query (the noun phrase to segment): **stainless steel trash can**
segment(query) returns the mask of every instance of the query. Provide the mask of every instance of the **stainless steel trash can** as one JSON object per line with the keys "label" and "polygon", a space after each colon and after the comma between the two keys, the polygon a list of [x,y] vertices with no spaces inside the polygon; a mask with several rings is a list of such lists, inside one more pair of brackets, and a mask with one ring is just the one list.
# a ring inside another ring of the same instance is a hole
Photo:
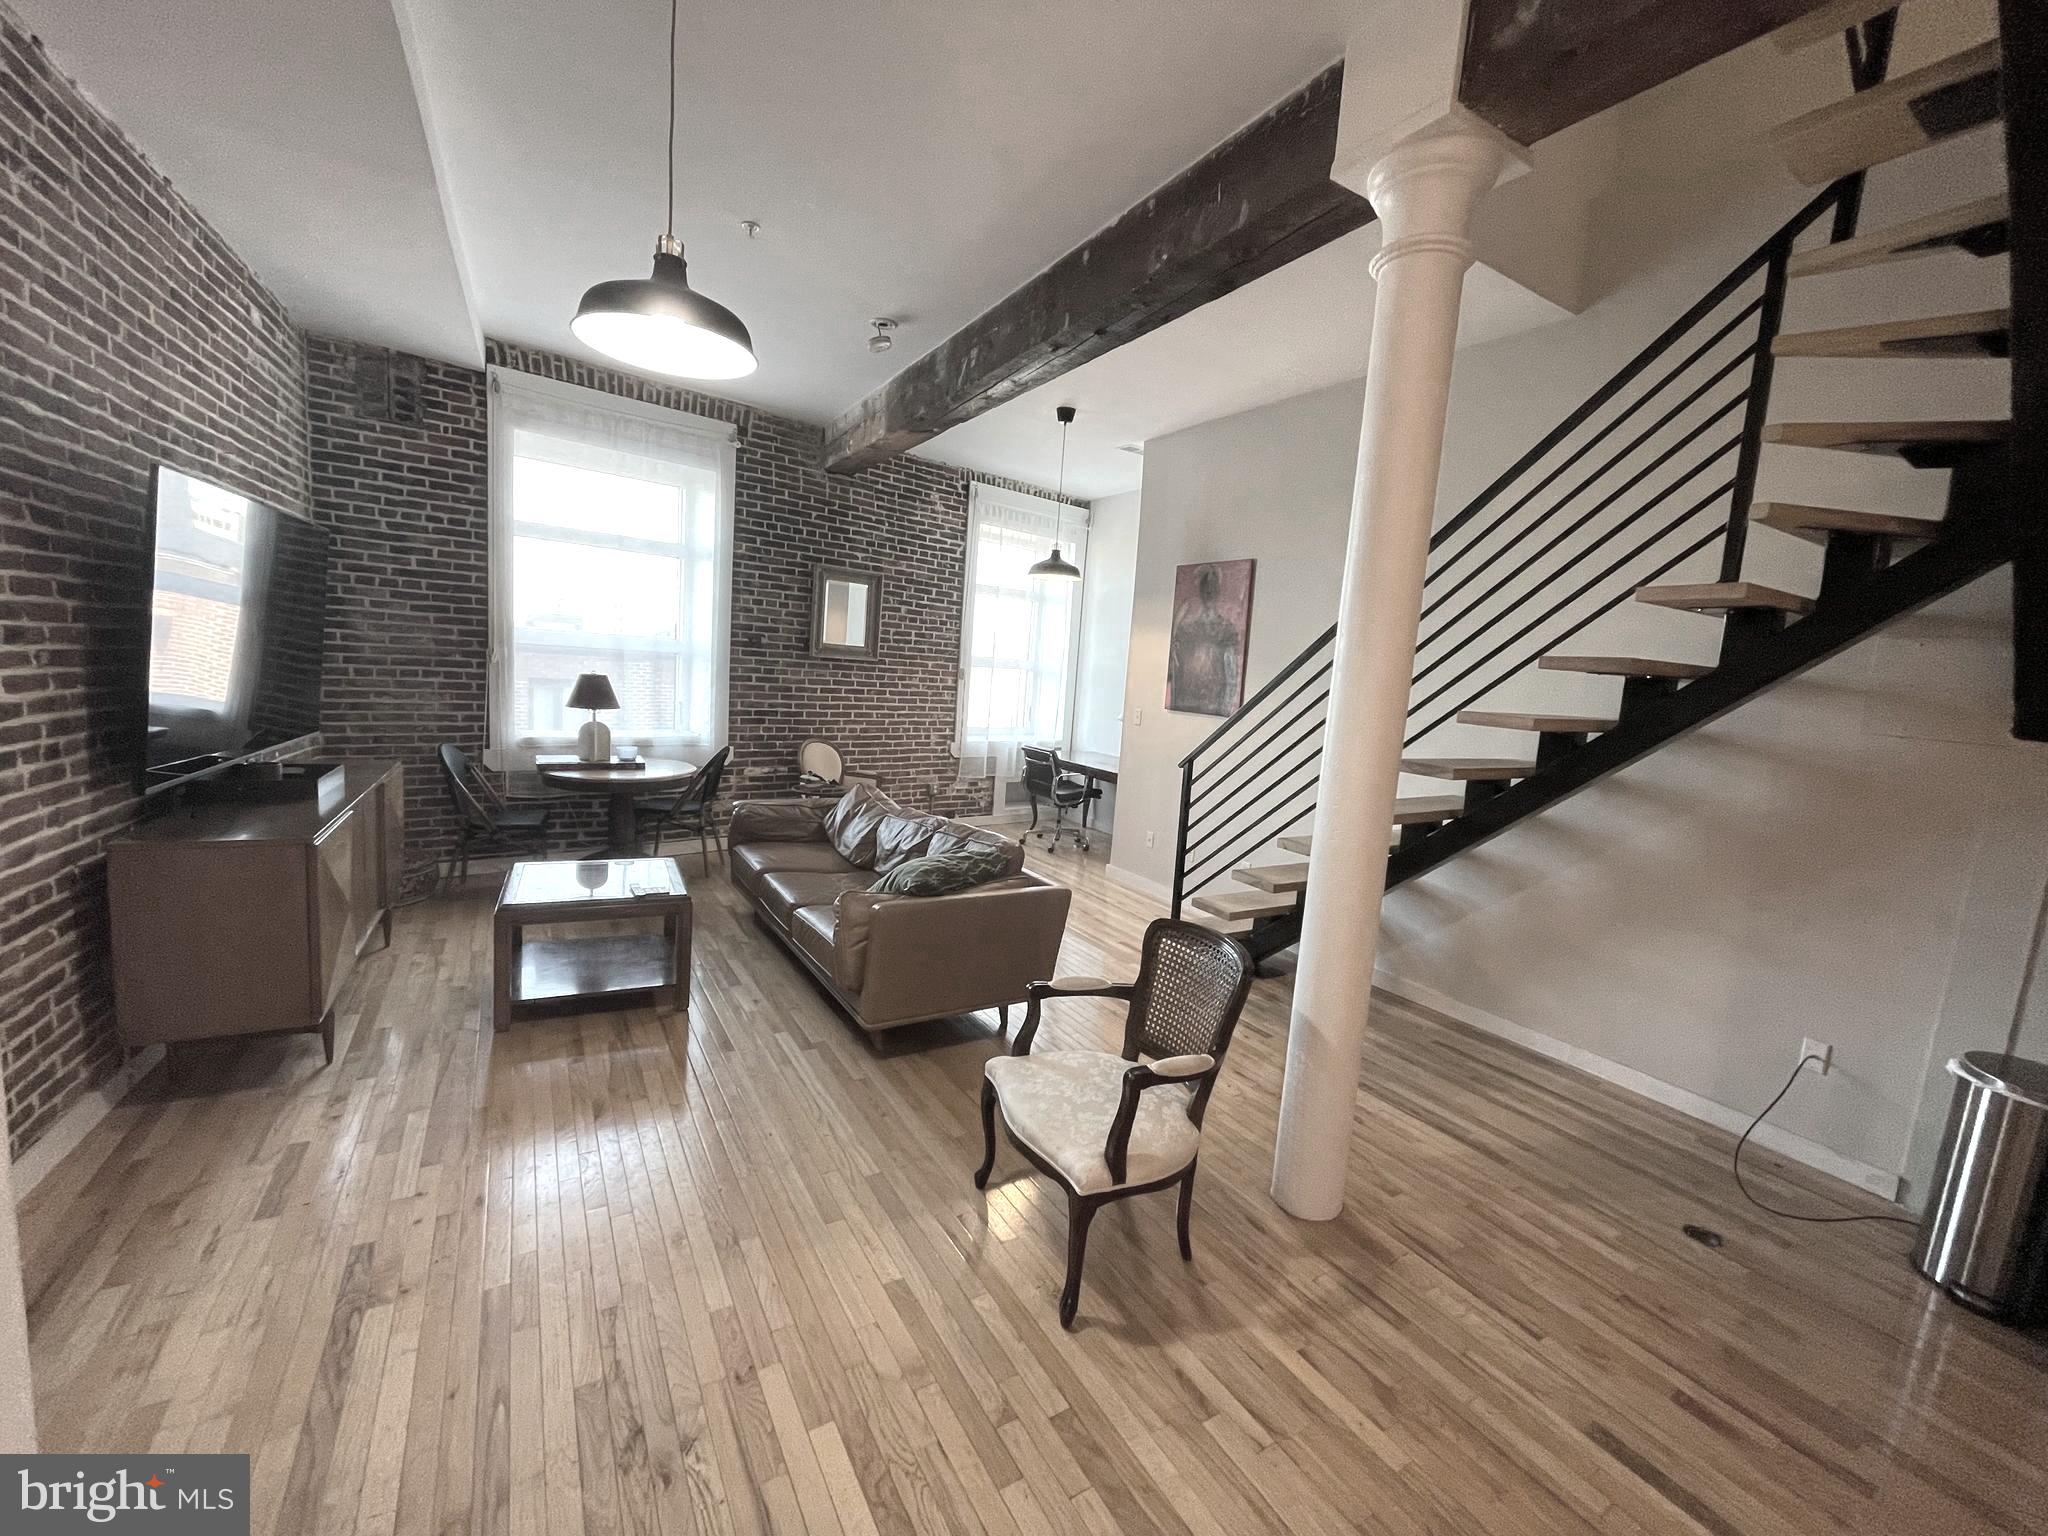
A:
{"label": "stainless steel trash can", "polygon": [[2048,1301],[2048,1064],[1997,1052],[1973,1051],[1949,1061],[1948,1070],[1958,1080],[1914,1259],[1918,1270],[1963,1305],[2005,1321],[2024,1322],[2040,1315]]}

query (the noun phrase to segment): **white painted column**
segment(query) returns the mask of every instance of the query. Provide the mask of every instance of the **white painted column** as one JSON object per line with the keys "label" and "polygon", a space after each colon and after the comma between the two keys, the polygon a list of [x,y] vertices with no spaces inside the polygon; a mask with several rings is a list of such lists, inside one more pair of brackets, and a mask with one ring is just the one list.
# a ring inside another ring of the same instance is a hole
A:
{"label": "white painted column", "polygon": [[1428,548],[1431,533],[1464,274],[1472,259],[1470,214],[1510,163],[1510,147],[1500,135],[1476,122],[1451,119],[1399,142],[1372,163],[1363,188],[1385,233],[1371,268],[1377,283],[1361,433],[1274,1167],[1272,1195],[1291,1214],[1314,1221],[1335,1218],[1342,1207]]}

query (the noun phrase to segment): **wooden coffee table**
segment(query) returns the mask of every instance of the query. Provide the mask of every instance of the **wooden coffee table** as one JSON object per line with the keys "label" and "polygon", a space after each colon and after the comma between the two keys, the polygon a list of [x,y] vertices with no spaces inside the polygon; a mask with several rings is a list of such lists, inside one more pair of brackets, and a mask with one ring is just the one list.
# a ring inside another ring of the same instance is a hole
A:
{"label": "wooden coffee table", "polygon": [[[688,1009],[693,911],[683,875],[674,859],[664,857],[520,862],[507,875],[493,918],[493,1025],[496,1032],[508,1029],[514,1005],[670,990],[675,1008]],[[660,916],[661,932],[524,938],[524,927],[603,922]]]}

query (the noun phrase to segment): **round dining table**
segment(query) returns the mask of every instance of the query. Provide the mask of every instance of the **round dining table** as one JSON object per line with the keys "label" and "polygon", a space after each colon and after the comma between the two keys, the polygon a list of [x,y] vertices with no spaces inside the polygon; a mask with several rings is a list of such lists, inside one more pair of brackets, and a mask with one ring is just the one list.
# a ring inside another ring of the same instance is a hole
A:
{"label": "round dining table", "polygon": [[642,796],[678,792],[699,772],[697,766],[678,759],[646,758],[640,768],[620,768],[601,765],[547,765],[537,769],[541,782],[558,789],[608,797],[607,842],[603,855],[615,858],[637,857],[639,850],[636,802]]}

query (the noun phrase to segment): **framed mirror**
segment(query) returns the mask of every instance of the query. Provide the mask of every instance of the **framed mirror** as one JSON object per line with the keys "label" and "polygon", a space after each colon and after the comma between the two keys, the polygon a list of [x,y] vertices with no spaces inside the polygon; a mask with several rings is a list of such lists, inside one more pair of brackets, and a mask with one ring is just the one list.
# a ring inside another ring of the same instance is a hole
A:
{"label": "framed mirror", "polygon": [[878,654],[879,615],[882,579],[876,572],[823,564],[815,567],[810,649],[813,655],[873,660]]}

